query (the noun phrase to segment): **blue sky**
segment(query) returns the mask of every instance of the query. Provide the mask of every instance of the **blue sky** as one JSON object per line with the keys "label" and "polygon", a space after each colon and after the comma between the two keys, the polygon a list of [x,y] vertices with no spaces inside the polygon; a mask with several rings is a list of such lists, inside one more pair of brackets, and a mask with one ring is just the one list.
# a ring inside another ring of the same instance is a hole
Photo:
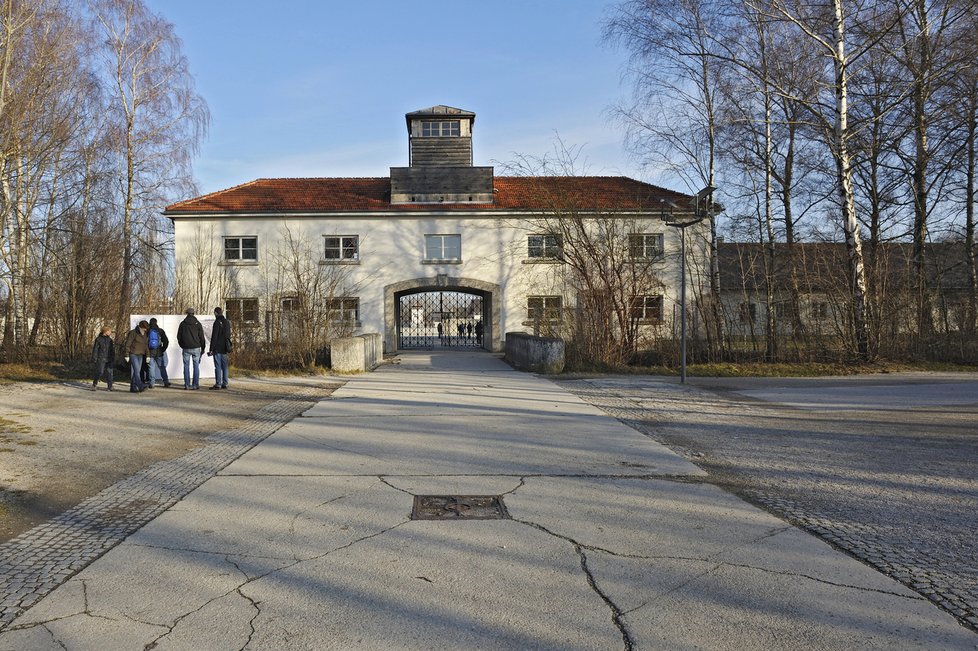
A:
{"label": "blue sky", "polygon": [[150,7],[175,25],[200,91],[212,113],[211,130],[194,165],[202,193],[217,190],[262,177],[323,176],[387,176],[390,167],[407,165],[405,113],[441,103],[476,112],[474,155],[477,166],[512,160],[515,153],[542,155],[552,148],[556,131],[567,144],[583,146],[591,174],[643,176],[621,146],[622,134],[607,118],[607,108],[628,91],[619,84],[625,54],[601,43],[601,22],[609,5],[603,1],[495,0],[488,2],[422,4],[388,0],[255,2],[251,0],[146,0]]}

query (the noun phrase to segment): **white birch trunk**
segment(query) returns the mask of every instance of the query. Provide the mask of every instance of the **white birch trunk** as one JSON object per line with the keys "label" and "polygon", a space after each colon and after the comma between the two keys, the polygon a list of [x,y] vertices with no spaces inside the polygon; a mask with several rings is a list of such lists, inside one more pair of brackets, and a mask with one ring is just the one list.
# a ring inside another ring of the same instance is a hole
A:
{"label": "white birch trunk", "polygon": [[862,359],[869,359],[870,355],[867,322],[867,291],[859,222],[856,216],[850,153],[848,149],[848,75],[845,45],[846,41],[845,14],[842,0],[833,0],[835,45],[834,64],[836,77],[835,154],[842,213],[842,222],[849,261],[850,287],[852,299],[853,328],[857,352]]}

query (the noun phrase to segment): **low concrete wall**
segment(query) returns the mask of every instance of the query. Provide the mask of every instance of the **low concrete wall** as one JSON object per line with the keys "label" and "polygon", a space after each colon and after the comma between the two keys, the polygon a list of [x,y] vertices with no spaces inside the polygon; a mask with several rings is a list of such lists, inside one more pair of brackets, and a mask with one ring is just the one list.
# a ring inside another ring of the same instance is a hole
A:
{"label": "low concrete wall", "polygon": [[365,370],[372,370],[382,362],[383,358],[383,338],[381,334],[377,333],[371,333],[358,336],[364,343],[364,362]]}
{"label": "low concrete wall", "polygon": [[548,374],[557,374],[563,371],[565,363],[565,343],[562,339],[539,337],[520,332],[510,332],[506,334],[505,347],[505,357],[507,361],[517,368],[534,372]]}
{"label": "low concrete wall", "polygon": [[334,372],[343,373],[356,373],[374,369],[382,359],[382,338],[380,334],[372,333],[353,337],[336,339],[331,342],[330,349],[331,368]]}

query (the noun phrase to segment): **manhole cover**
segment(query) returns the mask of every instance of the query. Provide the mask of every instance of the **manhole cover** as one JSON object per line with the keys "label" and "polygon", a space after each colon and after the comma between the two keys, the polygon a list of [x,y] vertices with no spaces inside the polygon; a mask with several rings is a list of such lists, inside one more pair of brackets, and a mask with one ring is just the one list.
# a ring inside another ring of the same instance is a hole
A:
{"label": "manhole cover", "polygon": [[417,495],[414,499],[414,504],[411,518],[415,520],[446,520],[463,519],[467,520],[508,519],[509,515],[502,500],[502,496]]}

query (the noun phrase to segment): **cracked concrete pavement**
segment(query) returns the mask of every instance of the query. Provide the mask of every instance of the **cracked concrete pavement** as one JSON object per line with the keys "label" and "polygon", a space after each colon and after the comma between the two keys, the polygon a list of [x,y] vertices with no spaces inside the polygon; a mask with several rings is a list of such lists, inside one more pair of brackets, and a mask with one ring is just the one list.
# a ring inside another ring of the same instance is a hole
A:
{"label": "cracked concrete pavement", "polygon": [[[402,354],[398,363],[356,378],[255,447],[15,620],[0,636],[0,649],[771,649],[976,649],[978,637],[918,594],[779,519],[704,481],[704,472],[661,445],[543,379],[514,371],[487,353]],[[510,520],[411,520],[414,495],[503,495]]]}

